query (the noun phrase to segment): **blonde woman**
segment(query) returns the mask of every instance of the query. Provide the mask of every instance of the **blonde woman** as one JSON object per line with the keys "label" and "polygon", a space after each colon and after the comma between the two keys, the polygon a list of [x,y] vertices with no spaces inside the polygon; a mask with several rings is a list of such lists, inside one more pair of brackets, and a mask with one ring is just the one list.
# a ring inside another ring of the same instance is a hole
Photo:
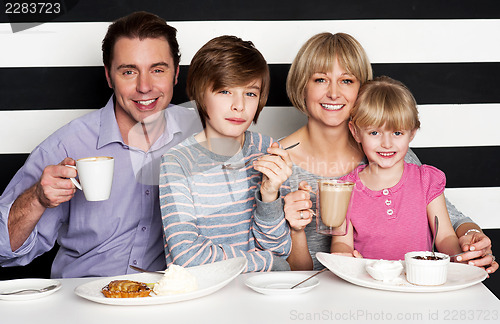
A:
{"label": "blonde woman", "polygon": [[[285,196],[285,216],[292,230],[292,251],[287,261],[293,270],[302,270],[321,269],[322,265],[315,259],[315,252],[330,252],[331,237],[316,233],[312,213],[315,203],[316,180],[323,178],[338,178],[351,172],[359,165],[365,163],[364,154],[350,133],[348,125],[350,111],[356,100],[360,86],[372,78],[372,69],[366,53],[358,41],[348,34],[340,33],[321,33],[310,38],[299,51],[291,66],[287,80],[287,93],[293,105],[308,116],[307,124],[281,141],[284,147],[297,142],[302,143],[289,153],[293,163],[293,174],[290,178],[290,192],[282,192]],[[471,251],[461,256],[460,261],[470,261],[475,265],[485,267],[490,274],[498,268],[491,251],[491,241],[470,218],[466,217],[447,201],[449,215],[463,251]],[[409,163],[422,164],[410,149],[404,160]]]}

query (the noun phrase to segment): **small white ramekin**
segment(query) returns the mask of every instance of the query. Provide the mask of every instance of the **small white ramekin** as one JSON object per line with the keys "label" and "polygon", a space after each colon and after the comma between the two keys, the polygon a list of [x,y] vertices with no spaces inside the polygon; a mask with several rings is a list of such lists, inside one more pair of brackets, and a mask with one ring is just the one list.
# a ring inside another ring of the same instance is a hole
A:
{"label": "small white ramekin", "polygon": [[447,273],[450,260],[449,256],[445,254],[436,252],[435,255],[443,259],[438,260],[427,260],[415,259],[416,256],[428,256],[433,254],[429,251],[417,251],[415,252],[409,252],[405,254],[405,264],[407,281],[415,285],[432,286],[440,285],[445,283],[447,279]]}
{"label": "small white ramekin", "polygon": [[366,270],[374,279],[386,282],[393,280],[399,277],[403,269],[403,264],[399,261],[377,260],[379,261],[372,261],[365,266]]}

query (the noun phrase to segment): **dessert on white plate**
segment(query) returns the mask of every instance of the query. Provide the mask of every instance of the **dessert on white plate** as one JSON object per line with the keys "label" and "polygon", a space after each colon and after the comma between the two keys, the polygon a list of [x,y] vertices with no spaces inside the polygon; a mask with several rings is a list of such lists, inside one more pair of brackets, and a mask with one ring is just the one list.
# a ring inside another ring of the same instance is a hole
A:
{"label": "dessert on white plate", "polygon": [[321,252],[317,252],[316,256],[318,260],[337,276],[351,283],[364,287],[384,290],[406,292],[439,292],[456,290],[465,288],[481,282],[487,278],[488,273],[482,268],[466,264],[451,262],[448,265],[447,281],[444,284],[435,286],[425,286],[409,283],[403,275],[396,279],[388,282],[385,282],[373,279],[366,271],[366,264],[378,260],[361,258],[356,258]]}
{"label": "dessert on white plate", "polygon": [[181,266],[176,265],[172,265],[168,267],[168,268],[162,278],[154,285],[153,290],[155,294],[160,296],[184,293],[196,290],[198,287],[197,279],[187,270]]}
{"label": "dessert on white plate", "polygon": [[108,298],[131,298],[146,297],[150,295],[150,288],[144,283],[135,281],[127,280],[113,280],[101,290],[104,296]]}
{"label": "dessert on white plate", "polygon": [[436,252],[433,258],[433,252],[425,251],[416,251],[414,252],[409,252],[405,254],[406,275],[407,281],[415,285],[430,286],[435,286],[444,284],[447,279],[448,267],[450,263],[450,257],[445,254]]}
{"label": "dessert on white plate", "polygon": [[366,263],[366,270],[374,279],[379,280],[384,282],[388,282],[393,280],[399,277],[403,269],[403,265],[400,261],[379,260],[375,261]]}
{"label": "dessert on white plate", "polygon": [[166,295],[161,296],[151,293],[151,297],[137,298],[106,298],[101,291],[102,287],[106,285],[112,280],[129,280],[146,283],[149,285],[160,281],[164,274],[160,273],[137,273],[112,277],[105,277],[89,282],[84,283],[75,288],[75,294],[81,297],[94,302],[111,305],[156,305],[180,302],[202,297],[209,295],[224,287],[232,281],[247,267],[247,259],[242,257],[238,257],[212,263],[187,268],[186,270],[195,277],[198,285],[197,289],[191,292]]}

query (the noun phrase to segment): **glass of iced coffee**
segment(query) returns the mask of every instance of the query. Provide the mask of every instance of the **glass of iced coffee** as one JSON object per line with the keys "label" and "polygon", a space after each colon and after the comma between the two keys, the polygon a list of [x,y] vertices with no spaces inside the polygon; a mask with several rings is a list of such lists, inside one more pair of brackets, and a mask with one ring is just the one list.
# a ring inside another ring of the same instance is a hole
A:
{"label": "glass of iced coffee", "polygon": [[330,179],[318,180],[318,188],[316,201],[317,215],[316,213],[317,231],[319,233],[329,235],[345,235],[347,232],[347,223],[346,216],[349,205],[354,183],[340,180]]}

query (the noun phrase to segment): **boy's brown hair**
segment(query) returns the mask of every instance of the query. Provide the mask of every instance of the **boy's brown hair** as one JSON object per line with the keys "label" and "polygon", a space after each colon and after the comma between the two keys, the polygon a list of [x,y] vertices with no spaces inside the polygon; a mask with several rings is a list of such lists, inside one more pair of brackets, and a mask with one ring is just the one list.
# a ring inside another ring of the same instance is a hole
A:
{"label": "boy's brown hair", "polygon": [[257,122],[258,117],[267,100],[270,84],[270,78],[268,65],[262,54],[256,49],[252,42],[248,41],[244,41],[238,37],[226,35],[214,38],[205,44],[194,56],[189,67],[186,90],[189,98],[195,101],[203,127],[206,127],[206,121],[209,117],[206,112],[206,107],[204,103],[204,94],[207,89],[213,92],[220,90],[227,87],[244,86],[255,80],[261,80],[261,87],[258,108],[253,120]]}

